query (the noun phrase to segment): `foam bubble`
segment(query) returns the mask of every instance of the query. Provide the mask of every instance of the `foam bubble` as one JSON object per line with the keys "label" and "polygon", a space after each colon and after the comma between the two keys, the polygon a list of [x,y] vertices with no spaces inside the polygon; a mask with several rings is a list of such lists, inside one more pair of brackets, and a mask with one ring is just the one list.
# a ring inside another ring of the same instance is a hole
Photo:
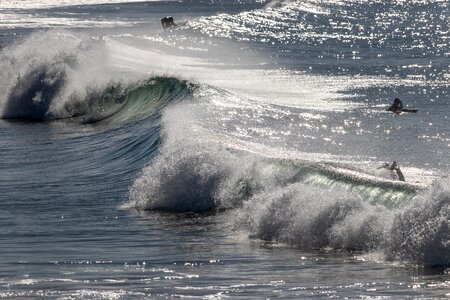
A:
{"label": "foam bubble", "polygon": [[396,214],[391,231],[390,244],[387,252],[390,259],[411,261],[418,264],[437,266],[441,265],[446,266],[450,266],[450,178],[445,178],[435,182],[427,192],[416,197],[414,201]]}
{"label": "foam bubble", "polygon": [[272,191],[263,191],[246,203],[238,218],[237,227],[244,225],[253,237],[260,239],[284,243],[300,247],[304,249],[318,249],[328,247],[332,247],[336,249],[357,250],[373,250],[382,242],[384,234],[389,226],[388,217],[390,213],[384,206],[371,206],[359,197],[344,190],[335,188],[329,189],[298,183]]}

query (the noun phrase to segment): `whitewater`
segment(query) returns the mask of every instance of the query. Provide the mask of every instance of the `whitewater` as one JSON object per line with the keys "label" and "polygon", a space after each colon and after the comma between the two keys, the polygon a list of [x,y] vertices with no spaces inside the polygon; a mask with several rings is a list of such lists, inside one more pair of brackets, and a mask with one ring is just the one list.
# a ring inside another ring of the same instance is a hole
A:
{"label": "whitewater", "polygon": [[[187,1],[45,0],[28,1],[6,0],[0,2],[0,219],[0,298],[92,299],[225,298],[259,299],[264,298],[450,298],[450,123],[449,6],[446,0],[420,1],[292,0],[270,1]],[[393,113],[386,110],[397,96],[406,108],[418,108],[416,113]],[[171,14],[177,26],[164,31],[159,19]],[[389,168],[395,160],[400,169]]]}

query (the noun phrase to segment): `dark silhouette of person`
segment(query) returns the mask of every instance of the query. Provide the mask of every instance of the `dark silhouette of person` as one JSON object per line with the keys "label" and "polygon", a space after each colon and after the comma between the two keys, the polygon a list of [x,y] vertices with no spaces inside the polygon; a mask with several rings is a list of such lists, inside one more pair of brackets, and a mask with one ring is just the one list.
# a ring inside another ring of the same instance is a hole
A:
{"label": "dark silhouette of person", "polygon": [[391,111],[396,112],[402,110],[403,108],[402,100],[398,98],[395,98],[393,103],[387,110],[387,111]]}
{"label": "dark silhouette of person", "polygon": [[174,22],[174,20],[172,16],[167,16],[163,18],[162,17],[161,22],[162,26],[164,30],[170,29],[177,26]]}
{"label": "dark silhouette of person", "polygon": [[[387,163],[380,167],[378,167],[378,169],[382,169],[383,168],[392,171],[396,171],[398,178],[398,180],[403,181],[405,181],[405,178],[396,161],[394,161],[391,165],[387,164]],[[395,177],[395,175],[391,174],[393,177],[394,179]]]}
{"label": "dark silhouette of person", "polygon": [[397,165],[396,161],[393,161],[393,162],[389,168],[390,170],[394,170],[398,168],[398,163]]}

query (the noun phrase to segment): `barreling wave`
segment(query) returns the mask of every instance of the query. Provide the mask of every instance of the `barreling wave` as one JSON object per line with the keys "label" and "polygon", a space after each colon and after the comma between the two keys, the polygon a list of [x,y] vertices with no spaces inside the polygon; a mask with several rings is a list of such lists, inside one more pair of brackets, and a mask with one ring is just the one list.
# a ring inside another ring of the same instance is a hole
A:
{"label": "barreling wave", "polygon": [[92,123],[106,120],[120,122],[148,113],[159,111],[169,103],[190,96],[195,89],[195,85],[172,77],[154,77],[125,73],[113,67],[108,58],[108,52],[103,41],[76,36],[66,32],[51,31],[32,35],[21,43],[4,49],[0,67],[4,70],[0,87],[1,94],[0,99],[1,118],[33,122],[45,122],[63,119],[70,119],[82,123]]}
{"label": "barreling wave", "polygon": [[181,147],[163,148],[160,154],[144,171],[131,190],[131,197],[136,207],[146,209],[159,209],[171,211],[197,211],[219,209],[217,210],[239,207],[249,198],[261,192],[299,183],[310,186],[317,186],[326,189],[341,189],[357,195],[366,202],[372,205],[380,205],[390,208],[398,207],[407,202],[416,195],[420,187],[412,184],[380,178],[326,163],[312,163],[260,157],[233,150],[202,145],[192,145]]}
{"label": "barreling wave", "polygon": [[23,121],[42,122],[68,118],[83,124],[93,123],[103,121],[123,122],[148,113],[160,111],[170,102],[188,97],[195,88],[195,86],[184,81],[168,77],[156,77],[127,86],[123,86],[120,82],[116,83],[112,82],[105,87],[87,87],[82,99],[77,94],[71,95],[68,100],[64,101],[63,110],[58,112],[53,111],[53,102],[58,102],[57,94],[62,89],[66,79],[62,71],[43,67],[42,69],[34,70],[29,73],[12,88],[2,116],[3,119],[17,119]]}

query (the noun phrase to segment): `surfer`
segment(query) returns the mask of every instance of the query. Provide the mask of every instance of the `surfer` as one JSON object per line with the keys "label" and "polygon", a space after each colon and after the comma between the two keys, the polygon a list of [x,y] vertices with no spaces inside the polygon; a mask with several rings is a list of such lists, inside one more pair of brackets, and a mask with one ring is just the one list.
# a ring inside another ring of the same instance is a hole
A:
{"label": "surfer", "polygon": [[393,103],[387,110],[387,111],[398,112],[402,110],[403,108],[402,100],[398,98],[395,98]]}
{"label": "surfer", "polygon": [[[387,163],[386,163],[382,166],[381,166],[376,169],[381,169],[383,168],[388,170],[392,172],[393,171],[395,171],[397,175],[398,180],[403,181],[405,181],[405,178],[396,161],[392,161],[394,162],[390,165]],[[395,179],[395,174],[394,176],[391,172],[392,177]]]}
{"label": "surfer", "polygon": [[172,16],[167,16],[163,18],[162,17],[161,22],[162,26],[164,30],[170,29],[177,26],[174,22],[174,20]]}
{"label": "surfer", "polygon": [[403,105],[402,100],[398,98],[395,98],[393,104],[385,111],[391,111],[395,113],[395,114],[406,113],[406,112],[411,113],[415,113],[419,110],[416,108],[404,108]]}

